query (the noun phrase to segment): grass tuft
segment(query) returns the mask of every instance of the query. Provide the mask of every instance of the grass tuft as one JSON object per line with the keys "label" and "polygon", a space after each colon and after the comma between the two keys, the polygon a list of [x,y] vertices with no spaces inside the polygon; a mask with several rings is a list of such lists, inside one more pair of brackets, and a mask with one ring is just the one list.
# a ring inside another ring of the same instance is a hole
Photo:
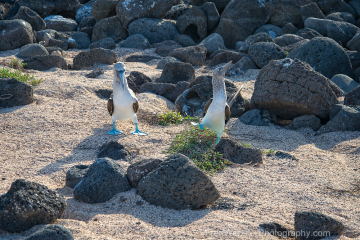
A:
{"label": "grass tuft", "polygon": [[42,78],[38,79],[35,79],[35,77],[29,74],[25,73],[23,73],[21,69],[15,70],[8,69],[3,67],[1,71],[0,72],[0,77],[7,77],[14,78],[18,80],[29,84],[33,86],[40,84],[42,82]]}
{"label": "grass tuft", "polygon": [[222,158],[222,154],[214,151],[214,149],[217,137],[216,133],[208,129],[202,130],[195,126],[191,126],[190,129],[184,131],[179,135],[176,136],[172,143],[168,152],[166,153],[181,153],[187,156],[194,161],[195,164],[202,170],[207,173],[215,173],[225,168],[226,166],[232,164],[227,160]]}
{"label": "grass tuft", "polygon": [[193,120],[198,120],[198,118],[194,117],[188,117],[190,116],[184,117],[179,113],[177,113],[173,111],[169,111],[169,112],[163,114],[159,116],[158,115],[159,121],[160,119],[159,125],[163,125],[164,126],[174,124],[180,124],[186,122],[184,121]]}

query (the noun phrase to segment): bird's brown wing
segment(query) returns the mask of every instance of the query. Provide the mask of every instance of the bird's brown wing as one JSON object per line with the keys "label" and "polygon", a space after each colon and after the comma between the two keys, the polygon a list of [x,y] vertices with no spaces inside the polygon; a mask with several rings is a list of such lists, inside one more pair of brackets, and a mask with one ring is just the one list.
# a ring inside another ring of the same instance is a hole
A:
{"label": "bird's brown wing", "polygon": [[226,104],[225,109],[225,123],[226,125],[228,121],[229,121],[231,113],[230,110],[230,106],[229,108],[228,104]]}
{"label": "bird's brown wing", "polygon": [[133,109],[136,114],[139,108],[139,104],[137,100],[136,101],[133,105]]}
{"label": "bird's brown wing", "polygon": [[108,111],[111,116],[113,115],[114,108],[113,99],[111,98],[109,98],[107,105],[107,107]]}
{"label": "bird's brown wing", "polygon": [[213,98],[210,98],[206,104],[205,105],[203,111],[203,117],[206,115],[207,111],[213,100]]}

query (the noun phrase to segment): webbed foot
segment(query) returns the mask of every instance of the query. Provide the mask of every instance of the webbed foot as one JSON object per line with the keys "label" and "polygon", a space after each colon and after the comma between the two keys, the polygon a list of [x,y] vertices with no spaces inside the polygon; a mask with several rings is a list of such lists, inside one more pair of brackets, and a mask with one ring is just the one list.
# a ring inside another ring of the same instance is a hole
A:
{"label": "webbed foot", "polygon": [[218,144],[220,139],[220,137],[217,137],[216,144]]}
{"label": "webbed foot", "polygon": [[194,126],[198,126],[201,130],[205,130],[205,129],[202,124],[197,123],[193,122],[190,123]]}
{"label": "webbed foot", "polygon": [[112,135],[119,135],[123,133],[122,131],[114,129],[112,129],[112,130],[107,133],[107,134]]}
{"label": "webbed foot", "polygon": [[139,124],[135,123],[135,131],[131,132],[131,134],[144,136],[149,134],[146,134],[148,133],[143,132],[138,129],[138,125]]}

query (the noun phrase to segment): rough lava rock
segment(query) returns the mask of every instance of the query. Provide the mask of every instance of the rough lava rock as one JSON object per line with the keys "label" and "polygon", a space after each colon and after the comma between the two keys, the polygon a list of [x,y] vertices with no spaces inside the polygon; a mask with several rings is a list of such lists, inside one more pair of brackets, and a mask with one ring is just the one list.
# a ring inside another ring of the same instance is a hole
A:
{"label": "rough lava rock", "polygon": [[17,106],[26,105],[31,103],[34,101],[33,92],[34,91],[32,86],[26,83],[20,81],[14,78],[0,78],[0,108],[4,108]]}
{"label": "rough lava rock", "polygon": [[19,58],[28,58],[38,56],[44,56],[49,55],[49,54],[45,47],[40,44],[36,43],[32,44],[29,44],[22,47],[19,51],[16,56]]}
{"label": "rough lava rock", "polygon": [[113,160],[131,161],[132,157],[130,153],[123,145],[116,141],[109,141],[111,142],[104,143],[100,148],[97,155],[97,158],[110,158]]}
{"label": "rough lava rock", "polygon": [[24,46],[24,45],[33,43],[34,36],[33,31],[31,25],[27,22],[23,20],[15,19],[17,20],[1,20],[0,23],[0,51],[4,51],[18,48]]}
{"label": "rough lava rock", "polygon": [[68,229],[61,225],[56,224],[52,224],[46,226],[32,234],[24,240],[74,240],[74,238],[72,234]]}
{"label": "rough lava rock", "polygon": [[168,56],[176,58],[180,60],[181,61],[189,63],[195,66],[200,66],[204,65],[206,58],[207,51],[205,47],[203,46],[189,46],[191,47],[179,48],[175,49],[170,52]]}
{"label": "rough lava rock", "polygon": [[21,0],[18,2],[19,6],[25,6],[31,9],[36,12],[43,18],[50,15],[55,15],[59,13],[66,13],[70,15],[75,15],[76,10],[81,6],[79,1],[77,0],[60,0],[62,1],[54,0]]}
{"label": "rough lava rock", "polygon": [[265,67],[260,72],[255,83],[255,89],[251,101],[252,108],[266,109],[272,112],[282,119],[292,119],[304,115],[315,115],[321,118],[326,118],[332,108],[338,101],[336,95],[330,85],[330,80],[314,70],[306,63],[302,62],[298,59],[294,60],[288,58],[283,60],[273,60]]}
{"label": "rough lava rock", "polygon": [[117,15],[115,11],[118,0],[96,0],[93,5],[91,11],[92,16],[98,21],[105,18],[106,18]]}
{"label": "rough lava rock", "polygon": [[299,129],[305,127],[309,127],[313,129],[315,131],[319,130],[319,129],[321,126],[321,120],[317,117],[314,115],[305,115],[298,117],[293,119],[293,120],[292,124],[295,129]]}
{"label": "rough lava rock", "polygon": [[331,78],[331,81],[335,83],[338,87],[346,93],[350,92],[352,90],[358,86],[359,86],[359,83],[358,83],[349,77],[345,75],[341,74],[337,74]]}
{"label": "rough lava rock", "polygon": [[140,195],[143,199],[153,205],[177,210],[188,209],[196,209],[204,206],[213,204],[220,196],[220,194],[208,176],[198,168],[196,166],[192,160],[181,154],[175,154],[164,160],[156,169],[155,169],[140,180],[136,193]]}
{"label": "rough lava rock", "polygon": [[96,48],[111,49],[109,50],[116,48],[116,44],[113,38],[109,37],[101,39],[99,41],[95,41],[89,45],[89,48],[92,49]]}
{"label": "rough lava rock", "polygon": [[130,165],[127,170],[127,176],[133,187],[136,188],[141,179],[157,167],[163,161],[160,159],[145,159]]}
{"label": "rough lava rock", "polygon": [[127,78],[129,88],[133,90],[134,93],[139,93],[141,86],[146,83],[151,83],[152,81],[149,77],[142,73],[137,71],[132,71],[128,77]]}
{"label": "rough lava rock", "polygon": [[216,33],[212,33],[214,34],[211,34],[202,41],[199,45],[199,46],[203,46],[205,47],[207,51],[207,55],[209,55],[220,49],[226,49],[223,38],[218,34]]}
{"label": "rough lava rock", "polygon": [[35,12],[27,7],[23,6],[21,6],[18,11],[17,14],[11,19],[19,19],[23,20],[27,22],[31,25],[33,30],[38,31],[45,29],[46,24],[44,20]]}
{"label": "rough lava rock", "polygon": [[195,79],[195,70],[192,65],[188,63],[178,62],[170,62],[165,65],[161,75],[159,79],[156,80],[156,82],[161,83],[171,83],[175,84],[182,81],[191,82]]}
{"label": "rough lava rock", "polygon": [[118,163],[111,159],[107,158],[100,158],[95,161],[89,168],[84,178],[75,187],[73,193],[76,200],[87,203],[100,203],[108,201],[118,193],[127,191],[131,189],[131,185],[126,175],[126,172]]}
{"label": "rough lava rock", "polygon": [[120,20],[115,16],[111,17],[102,19],[96,23],[93,29],[92,37],[92,41],[95,42],[100,40],[104,38],[110,37],[114,39],[114,41],[116,41],[120,39],[125,39],[128,37],[128,33],[126,29],[122,27]]}
{"label": "rough lava rock", "polygon": [[275,25],[270,24],[266,24],[257,29],[254,34],[261,33],[266,33],[270,35],[273,39],[282,35],[283,35],[283,29]]}
{"label": "rough lava rock", "polygon": [[188,35],[197,43],[199,42],[207,36],[207,18],[205,12],[198,7],[194,6],[186,11],[180,16],[178,18],[176,22],[176,26],[181,34],[185,34]]}
{"label": "rough lava rock", "polygon": [[358,86],[347,94],[345,96],[344,101],[344,105],[360,105],[360,86]]}
{"label": "rough lava rock", "polygon": [[46,24],[46,29],[52,29],[58,31],[76,31],[78,26],[77,22],[74,20],[69,18],[65,18],[60,15],[52,15],[45,17],[44,20]]}
{"label": "rough lava rock", "polygon": [[65,199],[54,191],[41,184],[21,179],[19,179],[12,183],[8,192],[0,196],[0,228],[9,232],[19,232],[28,230],[36,225],[53,223],[58,218],[59,218],[65,209],[66,205]]}
{"label": "rough lava rock", "polygon": [[270,42],[259,42],[254,44],[250,45],[248,52],[249,55],[258,67],[261,68],[265,67],[271,60],[276,60],[286,58],[287,56],[286,52],[279,46],[277,44]]}
{"label": "rough lava rock", "polygon": [[253,109],[246,112],[242,115],[239,117],[239,121],[246,125],[263,126],[269,126],[271,122],[272,123],[276,123],[277,122],[277,118],[274,114],[267,110]]}
{"label": "rough lava rock", "polygon": [[146,39],[143,35],[139,34],[135,34],[130,36],[119,46],[126,48],[127,48],[146,49],[150,47],[150,43],[149,43],[148,39]]}
{"label": "rough lava rock", "polygon": [[27,64],[23,67],[26,69],[32,69],[42,71],[48,70],[48,69],[56,67],[62,69],[67,69],[67,65],[66,61],[63,57],[54,55],[49,55],[45,56],[37,56],[26,59],[22,62]]}
{"label": "rough lava rock", "polygon": [[175,102],[178,96],[182,94],[189,86],[190,85],[189,83],[184,81],[179,81],[176,85],[171,83],[157,83],[151,82],[143,84],[140,89],[140,92],[147,92],[154,93],[154,94],[162,96],[173,102]]}
{"label": "rough lava rock", "polygon": [[86,174],[89,168],[89,166],[87,165],[76,165],[74,166],[73,166],[67,171],[66,176],[66,181],[65,185],[71,188],[74,188],[82,179]]}
{"label": "rough lava rock", "polygon": [[74,70],[78,70],[82,68],[91,66],[97,63],[106,64],[110,65],[116,62],[117,62],[117,56],[115,52],[111,50],[99,48],[96,48],[81,52],[74,57],[73,62],[73,68]]}

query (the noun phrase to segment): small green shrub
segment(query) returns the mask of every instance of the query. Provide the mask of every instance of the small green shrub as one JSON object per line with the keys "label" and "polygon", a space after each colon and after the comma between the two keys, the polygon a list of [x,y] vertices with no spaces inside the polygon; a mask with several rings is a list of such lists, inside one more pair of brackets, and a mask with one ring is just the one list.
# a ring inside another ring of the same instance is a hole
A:
{"label": "small green shrub", "polygon": [[275,150],[271,149],[268,151],[268,154],[274,154],[275,152]]}
{"label": "small green shrub", "polygon": [[191,126],[190,129],[183,131],[181,134],[176,136],[172,143],[168,152],[166,153],[181,153],[187,156],[194,161],[195,164],[202,170],[208,173],[214,173],[219,171],[225,168],[226,166],[232,164],[227,160],[222,158],[222,154],[214,151],[214,145],[216,142],[217,136],[215,132],[208,129],[202,130],[195,126]]}
{"label": "small green shrub", "polygon": [[251,147],[251,144],[247,143],[243,143],[243,146],[246,147]]}
{"label": "small green shrub", "polygon": [[42,82],[42,78],[38,79],[35,79],[35,77],[29,74],[25,73],[23,73],[21,69],[13,70],[6,68],[3,67],[0,73],[0,77],[7,77],[14,78],[18,80],[29,84],[34,86],[39,84]]}
{"label": "small green shrub", "polygon": [[23,63],[19,60],[15,58],[13,58],[10,63],[10,67],[16,69],[23,69],[25,65],[26,67],[27,63]]}
{"label": "small green shrub", "polygon": [[159,125],[163,125],[164,126],[174,124],[180,124],[184,122],[185,121],[192,120],[196,120],[199,118],[193,117],[188,117],[190,116],[184,117],[179,113],[177,113],[173,111],[169,111],[169,112],[163,114],[159,116],[158,115],[159,121],[160,119]]}

